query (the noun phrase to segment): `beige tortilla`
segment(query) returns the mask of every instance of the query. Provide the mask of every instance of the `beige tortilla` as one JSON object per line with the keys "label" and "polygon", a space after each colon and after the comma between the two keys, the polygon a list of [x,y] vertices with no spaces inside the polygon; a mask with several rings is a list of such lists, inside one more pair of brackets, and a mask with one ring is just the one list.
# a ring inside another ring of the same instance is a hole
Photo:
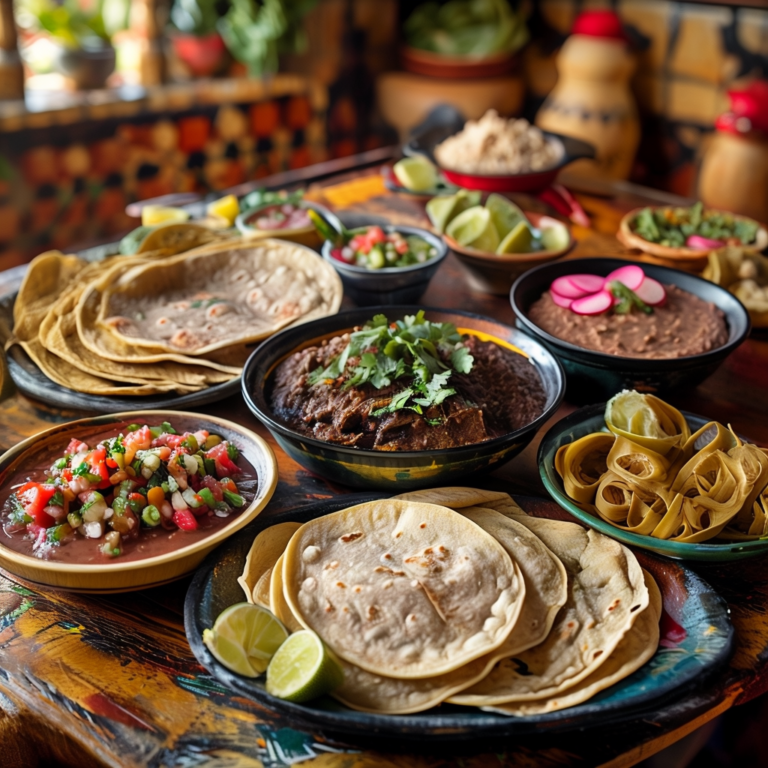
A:
{"label": "beige tortilla", "polygon": [[[234,245],[229,243],[206,246],[171,258],[137,267],[105,288],[97,321],[125,342],[193,355],[201,355],[233,345],[255,342],[296,321],[305,321],[338,312],[343,292],[339,276],[334,269],[309,248],[285,241],[267,239]],[[204,305],[208,300],[219,302],[210,306]]]}
{"label": "beige tortilla", "polygon": [[283,586],[283,572],[284,552],[278,559],[272,569],[270,583],[270,610],[284,625],[291,633],[299,631],[304,628],[295,616],[285,598]]}
{"label": "beige tortilla", "polygon": [[624,679],[641,667],[654,655],[658,647],[659,637],[659,622],[661,615],[661,596],[658,586],[652,576],[645,569],[643,573],[650,598],[648,607],[639,615],[635,623],[625,635],[605,662],[598,667],[594,672],[575,685],[567,689],[563,694],[540,700],[485,708],[484,709],[502,714],[516,716],[528,716],[558,711],[585,702],[601,691]]}
{"label": "beige tortilla", "polygon": [[259,599],[256,599],[256,588],[264,574],[271,574],[272,569],[284,551],[288,542],[293,534],[301,527],[301,523],[287,522],[271,526],[260,532],[255,538],[246,558],[243,572],[238,581],[246,595],[247,602],[259,604],[270,610],[269,581],[267,579],[266,605],[263,601],[264,591],[259,591]]}
{"label": "beige tortilla", "polygon": [[497,541],[465,518],[442,506],[395,500],[382,500],[352,507],[306,523],[292,538],[283,557],[283,592],[294,615],[307,628],[316,631],[338,656],[372,673],[401,678],[433,677],[453,670],[500,647],[513,628],[521,611],[525,588],[520,570]]}
{"label": "beige tortilla", "polygon": [[421,711],[437,705],[452,695],[472,685],[485,677],[500,659],[519,653],[543,641],[550,630],[560,606],[564,604],[567,597],[567,577],[563,565],[536,536],[523,526],[492,511],[473,508],[462,511],[466,516],[497,539],[520,567],[525,583],[525,600],[518,620],[510,634],[498,649],[453,671],[436,677],[404,680],[376,675],[344,661],[345,682],[331,694],[351,708],[363,711],[393,714],[407,714]]}
{"label": "beige tortilla", "polygon": [[569,577],[569,599],[559,612],[549,636],[543,643],[510,659],[502,660],[485,679],[466,691],[449,699],[453,703],[476,706],[486,706],[535,700],[555,696],[577,684],[604,663],[649,603],[649,595],[640,566],[632,553],[614,540],[576,524],[517,515],[511,518],[530,529],[563,561]]}

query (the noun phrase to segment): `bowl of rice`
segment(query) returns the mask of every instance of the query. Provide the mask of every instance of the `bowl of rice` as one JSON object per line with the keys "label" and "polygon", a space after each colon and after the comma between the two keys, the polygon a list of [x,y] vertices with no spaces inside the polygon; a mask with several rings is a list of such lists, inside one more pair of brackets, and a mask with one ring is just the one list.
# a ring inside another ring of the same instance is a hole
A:
{"label": "bowl of rice", "polygon": [[542,190],[551,185],[562,168],[577,159],[595,157],[595,147],[577,139],[541,130],[524,119],[507,119],[499,116],[495,110],[489,110],[481,119],[467,121],[457,133],[455,123],[433,125],[406,145],[406,155],[424,154],[439,167],[447,181],[462,188],[501,192],[521,192]]}

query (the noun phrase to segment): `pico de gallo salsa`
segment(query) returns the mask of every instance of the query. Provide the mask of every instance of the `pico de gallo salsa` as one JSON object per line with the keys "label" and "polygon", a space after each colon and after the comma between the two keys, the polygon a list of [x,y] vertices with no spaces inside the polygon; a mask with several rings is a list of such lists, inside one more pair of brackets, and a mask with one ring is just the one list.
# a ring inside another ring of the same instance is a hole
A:
{"label": "pico de gallo salsa", "polygon": [[265,231],[278,230],[291,230],[308,228],[312,226],[307,210],[292,203],[283,203],[259,210],[246,220],[249,225]]}
{"label": "pico de gallo salsa", "polygon": [[340,261],[373,270],[388,268],[406,267],[425,262],[437,256],[438,251],[425,240],[415,235],[405,236],[398,232],[385,233],[381,227],[375,225],[354,233],[345,247],[331,249],[331,255]]}
{"label": "pico de gallo salsa", "polygon": [[[159,528],[168,531],[189,532],[211,527],[217,518],[226,518],[246,507],[247,501],[234,479],[243,472],[237,463],[239,452],[235,445],[206,430],[178,433],[168,421],[157,426],[130,424],[121,432],[99,440],[92,445],[75,438],[70,441],[61,457],[52,464],[41,481],[30,479],[14,488],[6,501],[3,525],[5,534],[12,536],[21,534],[32,541],[32,554],[47,559],[51,549],[81,540],[91,540],[106,559],[121,557],[127,543],[147,538]],[[176,539],[176,547],[185,546],[182,535]]]}

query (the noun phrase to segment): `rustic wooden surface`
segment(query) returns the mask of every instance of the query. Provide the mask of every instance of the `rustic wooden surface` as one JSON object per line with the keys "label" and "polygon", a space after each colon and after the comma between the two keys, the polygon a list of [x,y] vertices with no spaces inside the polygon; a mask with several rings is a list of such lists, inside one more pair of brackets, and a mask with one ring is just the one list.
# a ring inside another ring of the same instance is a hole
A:
{"label": "rustic wooden surface", "polygon": [[[731,707],[760,695],[768,688],[768,574],[760,559],[731,566],[696,568],[728,600],[737,632],[737,648],[729,668],[705,690],[673,704],[662,703],[653,717],[606,730],[520,740],[506,744],[472,743],[414,754],[391,743],[392,753],[326,742],[319,734],[303,734],[250,701],[229,694],[196,663],[185,640],[181,607],[189,580],[137,593],[106,597],[78,596],[22,584],[0,574],[0,763],[7,768],[31,768],[38,765],[151,767],[206,766],[213,768],[300,765],[316,768],[408,768],[568,766],[630,766],[666,747]],[[678,406],[723,421],[763,445],[768,445],[768,342],[752,335],[709,380],[695,390],[670,399]],[[301,469],[282,452],[237,396],[202,409],[250,426],[270,442],[278,458],[280,482],[264,516],[346,492]],[[571,256],[623,254],[613,235],[623,212],[653,199],[625,185],[596,188],[578,198],[595,222],[592,230],[574,228],[578,244]],[[339,178],[316,193],[340,207],[386,215],[399,222],[423,222],[422,205],[414,198],[385,193],[374,173],[358,183]],[[449,255],[423,299],[424,306],[446,306],[478,312],[510,324],[515,321],[507,299],[468,290],[461,265]],[[0,450],[52,424],[84,415],[47,408],[15,393],[5,380],[0,397]],[[543,495],[535,463],[538,439],[522,454],[500,470],[475,482],[485,487]],[[0,273],[0,294],[13,288],[17,276]],[[566,402],[551,423],[574,409]]]}

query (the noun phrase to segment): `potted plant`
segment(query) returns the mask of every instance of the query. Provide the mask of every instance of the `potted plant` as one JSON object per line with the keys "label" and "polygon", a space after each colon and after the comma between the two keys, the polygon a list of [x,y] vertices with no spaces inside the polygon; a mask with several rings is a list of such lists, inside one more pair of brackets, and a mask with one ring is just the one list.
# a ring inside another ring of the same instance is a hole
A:
{"label": "potted plant", "polygon": [[125,24],[125,16],[128,6],[124,3],[110,3],[110,10],[117,8],[123,13],[110,15],[110,25],[105,20],[106,0],[97,0],[88,8],[82,8],[76,0],[34,0],[24,4],[24,11],[34,20],[37,30],[48,34],[55,47],[51,64],[55,70],[74,80],[78,88],[87,89],[104,87],[107,79],[115,69],[116,55],[111,42],[111,34]]}
{"label": "potted plant", "polygon": [[194,77],[206,77],[219,72],[225,60],[226,48],[217,28],[220,15],[227,10],[227,3],[220,0],[174,0],[170,13],[172,31],[170,36],[175,54],[187,67]]}
{"label": "potted plant", "polygon": [[304,31],[301,25],[304,15],[315,5],[317,0],[231,0],[229,11],[219,21],[218,26],[227,47],[234,58],[246,66],[250,76],[259,77],[276,73],[279,65],[278,56],[280,52],[299,52],[305,45]]}

